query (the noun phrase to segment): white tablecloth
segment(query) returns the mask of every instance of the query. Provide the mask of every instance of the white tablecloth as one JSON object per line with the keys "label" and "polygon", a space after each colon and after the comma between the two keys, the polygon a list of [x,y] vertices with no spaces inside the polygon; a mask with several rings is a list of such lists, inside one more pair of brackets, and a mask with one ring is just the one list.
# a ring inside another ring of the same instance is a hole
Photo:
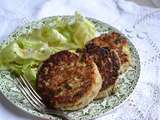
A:
{"label": "white tablecloth", "polygon": [[[160,9],[156,8],[152,8],[139,6],[133,3],[122,0],[60,0],[24,0],[6,0],[4,1],[0,1],[0,39],[1,41],[5,39],[9,33],[13,31],[18,25],[23,25],[27,21],[38,19],[49,16],[57,15],[72,14],[76,11],[80,11],[83,15],[95,18],[105,22],[117,28],[128,36],[137,48],[140,55],[141,60],[142,70],[140,78],[137,86],[134,92],[128,101],[124,104],[113,111],[108,113],[104,116],[97,120],[134,120],[132,119],[141,120],[160,120],[160,37],[159,39],[160,31]],[[0,120],[25,120],[36,119],[29,115],[24,113],[11,105],[6,100],[0,92]]]}

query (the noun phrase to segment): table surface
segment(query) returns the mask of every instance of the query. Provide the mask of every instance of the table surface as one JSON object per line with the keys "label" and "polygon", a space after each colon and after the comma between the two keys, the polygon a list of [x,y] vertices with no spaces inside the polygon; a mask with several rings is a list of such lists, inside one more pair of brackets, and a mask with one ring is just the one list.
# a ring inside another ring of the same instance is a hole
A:
{"label": "table surface", "polygon": [[[35,119],[37,120],[37,118],[35,118],[32,116],[23,112],[9,103],[4,97],[0,92],[0,117],[1,115],[0,120],[28,120]],[[132,1],[136,2],[141,5],[146,5],[152,7],[156,7],[151,0],[130,0],[128,1]]]}

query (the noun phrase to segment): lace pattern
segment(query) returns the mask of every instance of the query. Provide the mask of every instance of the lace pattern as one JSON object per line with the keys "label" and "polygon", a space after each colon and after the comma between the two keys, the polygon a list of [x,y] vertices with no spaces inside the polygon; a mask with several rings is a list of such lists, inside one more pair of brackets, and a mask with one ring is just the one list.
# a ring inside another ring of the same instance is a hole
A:
{"label": "lace pattern", "polygon": [[[125,35],[132,41],[137,48],[140,55],[141,63],[141,73],[139,81],[133,93],[127,101],[126,103],[121,106],[117,109],[107,114],[101,118],[97,119],[99,120],[111,118],[113,120],[159,120],[160,118],[160,39],[155,39],[155,34],[158,35],[156,34],[158,33],[154,33],[154,27],[150,27],[150,25],[154,26],[153,21],[153,17],[155,22],[156,17],[157,19],[156,27],[158,23],[160,27],[160,24],[158,16],[160,16],[160,11],[155,11],[150,13],[149,13],[137,20],[134,25],[128,26],[127,26],[122,30]],[[149,29],[150,28],[150,30],[147,29],[147,25]]]}

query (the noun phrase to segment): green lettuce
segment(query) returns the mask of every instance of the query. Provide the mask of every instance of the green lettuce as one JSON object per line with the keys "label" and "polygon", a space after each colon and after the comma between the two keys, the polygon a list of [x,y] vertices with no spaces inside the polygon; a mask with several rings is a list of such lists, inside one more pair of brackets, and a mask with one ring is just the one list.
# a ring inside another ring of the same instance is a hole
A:
{"label": "green lettuce", "polygon": [[73,29],[73,34],[72,32],[73,36],[73,39],[76,44],[80,47],[83,48],[86,43],[90,40],[95,37],[96,33],[96,29],[94,25],[88,20],[84,17],[82,16],[77,12],[76,11],[75,18],[75,19],[72,25]]}

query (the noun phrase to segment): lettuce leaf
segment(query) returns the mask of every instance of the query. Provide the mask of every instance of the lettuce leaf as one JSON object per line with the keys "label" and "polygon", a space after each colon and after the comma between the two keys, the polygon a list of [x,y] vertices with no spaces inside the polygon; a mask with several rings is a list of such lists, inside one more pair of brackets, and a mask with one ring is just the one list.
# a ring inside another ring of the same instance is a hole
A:
{"label": "lettuce leaf", "polygon": [[81,15],[79,15],[81,14],[77,12],[76,11],[75,16],[73,21],[68,21],[70,20],[66,19],[57,18],[55,22],[56,22],[56,29],[68,39],[68,42],[73,43],[75,43],[79,48],[83,48],[86,43],[90,40],[96,36],[96,29],[93,23],[91,22]]}
{"label": "lettuce leaf", "polygon": [[82,16],[77,12],[75,14],[75,19],[72,25],[73,29],[73,34],[72,32],[73,36],[73,39],[76,44],[80,47],[83,48],[86,43],[90,40],[96,36],[96,29],[94,25],[88,20],[84,17]]}
{"label": "lettuce leaf", "polygon": [[4,63],[5,64],[15,60],[17,56],[15,52],[15,47],[14,49],[15,44],[16,43],[12,42],[0,51],[0,60],[1,62],[0,63],[3,64]]}

